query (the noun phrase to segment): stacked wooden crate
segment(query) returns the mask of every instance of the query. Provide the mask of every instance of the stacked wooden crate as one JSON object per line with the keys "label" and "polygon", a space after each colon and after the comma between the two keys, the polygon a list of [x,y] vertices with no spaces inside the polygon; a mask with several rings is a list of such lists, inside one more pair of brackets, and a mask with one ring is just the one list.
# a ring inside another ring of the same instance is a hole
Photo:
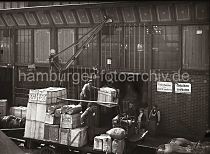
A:
{"label": "stacked wooden crate", "polygon": [[15,116],[16,117],[21,118],[25,118],[26,116],[27,107],[21,106],[13,106],[15,107],[11,107],[10,110],[10,114]]}
{"label": "stacked wooden crate", "polygon": [[72,106],[70,105],[68,106],[63,106],[62,111],[61,109],[62,114],[61,117],[60,130],[59,128],[60,138],[59,143],[62,144],[76,147],[80,147],[84,146],[87,142],[87,127],[82,127],[81,124],[81,113],[82,109],[81,105]]}
{"label": "stacked wooden crate", "polygon": [[59,104],[50,106],[47,111],[45,119],[44,132],[44,140],[51,141],[49,142],[54,142],[66,145],[68,145],[76,147],[80,147],[86,144],[87,142],[87,136],[86,127],[81,127],[81,113],[82,109],[81,105],[65,105],[62,103]]}
{"label": "stacked wooden crate", "polygon": [[107,87],[102,87],[98,92],[98,101],[107,102],[116,102],[117,98],[116,100],[117,96],[117,91],[115,89]]}
{"label": "stacked wooden crate", "polygon": [[44,139],[44,134],[45,118],[48,106],[58,103],[57,97],[67,98],[66,97],[66,90],[65,88],[53,87],[48,87],[50,88],[31,90],[29,92],[29,98],[27,108],[26,119],[25,132],[24,137],[29,138],[37,139],[42,140]]}
{"label": "stacked wooden crate", "polygon": [[125,143],[124,139],[125,137],[125,130],[124,130],[121,128],[115,128],[106,132],[106,134],[102,134],[99,136],[95,136],[94,139],[94,143],[93,150],[106,152],[106,153],[123,154]]}
{"label": "stacked wooden crate", "polygon": [[1,99],[0,102],[0,117],[3,116],[7,115],[6,114],[7,106],[7,100],[5,99]]}

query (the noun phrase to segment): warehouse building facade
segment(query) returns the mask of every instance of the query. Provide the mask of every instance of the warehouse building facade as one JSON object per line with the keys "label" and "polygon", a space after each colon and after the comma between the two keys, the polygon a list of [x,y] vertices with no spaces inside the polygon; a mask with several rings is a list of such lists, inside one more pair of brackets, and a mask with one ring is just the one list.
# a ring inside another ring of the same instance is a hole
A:
{"label": "warehouse building facade", "polygon": [[[154,1],[143,2],[113,2],[78,4],[47,4],[44,6],[36,6],[28,3],[14,4],[10,3],[1,5],[0,16],[0,70],[1,98],[8,98],[9,106],[20,105],[27,105],[28,91],[30,89],[42,88],[59,84],[49,81],[33,80],[33,77],[30,78],[30,73],[49,73],[49,56],[51,48],[59,52],[78,40],[96,25],[101,23],[105,16],[110,17],[114,22],[108,23],[95,36],[65,73],[70,73],[70,80],[62,82],[62,85],[68,89],[68,97],[78,99],[81,89],[85,82],[81,80],[81,75],[79,81],[74,83],[73,73],[81,74],[85,73],[89,74],[93,73],[101,75],[93,81],[96,86],[104,85],[108,74],[114,75],[126,74],[126,80],[130,76],[137,77],[138,81],[126,82],[114,81],[114,85],[119,88],[122,95],[120,102],[123,111],[127,112],[131,102],[137,107],[146,107],[150,108],[153,104],[157,104],[161,112],[161,116],[160,133],[177,136],[190,137],[201,137],[209,126],[209,37],[209,2],[193,1],[183,1],[158,2]],[[77,46],[68,50],[59,56],[60,62],[64,64],[73,56],[80,46]],[[173,75],[175,74],[184,75],[189,79],[181,78],[175,81]],[[25,80],[22,74],[27,74],[31,81]],[[158,82],[155,77],[159,77]],[[185,93],[184,90],[190,90]]]}

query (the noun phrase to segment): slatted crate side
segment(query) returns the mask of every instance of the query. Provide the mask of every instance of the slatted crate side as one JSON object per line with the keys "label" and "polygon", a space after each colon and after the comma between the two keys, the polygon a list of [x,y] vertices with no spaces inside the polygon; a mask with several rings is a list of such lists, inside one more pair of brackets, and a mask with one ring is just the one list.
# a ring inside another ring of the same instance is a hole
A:
{"label": "slatted crate side", "polygon": [[161,125],[160,127],[161,131],[159,132],[165,132],[169,134],[179,135],[188,137],[191,136],[198,137],[202,136],[204,132],[207,128],[208,122],[207,124],[208,118],[208,108],[209,92],[208,85],[209,87],[209,82],[208,75],[190,75],[191,79],[189,82],[192,84],[192,93],[190,94],[176,94],[174,91],[174,87],[173,89],[173,93],[169,93],[157,92],[156,87],[156,82],[152,81],[152,102],[153,104],[157,104],[161,111]]}

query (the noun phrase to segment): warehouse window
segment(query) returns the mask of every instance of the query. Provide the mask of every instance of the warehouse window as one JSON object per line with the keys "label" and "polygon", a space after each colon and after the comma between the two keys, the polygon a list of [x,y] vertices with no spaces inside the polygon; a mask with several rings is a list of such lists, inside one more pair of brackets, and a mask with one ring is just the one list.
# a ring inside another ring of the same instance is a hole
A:
{"label": "warehouse window", "polygon": [[6,30],[0,30],[0,63],[11,63],[12,61],[12,39],[10,30],[4,29]]}
{"label": "warehouse window", "polygon": [[35,30],[34,33],[34,48],[35,58],[35,62],[40,63],[48,63],[49,61],[50,44],[50,30],[48,29],[38,29],[40,30]]}
{"label": "warehouse window", "polygon": [[107,58],[111,58],[112,59],[110,68],[116,68],[132,70],[141,70],[145,68],[146,51],[148,46],[147,44],[148,42],[147,40],[148,38],[146,34],[145,36],[146,26],[140,25],[123,25],[125,26],[118,25],[120,26],[117,25],[113,26],[108,26],[103,28],[102,31],[102,37],[101,39],[102,47],[101,62],[103,67],[107,67]]}
{"label": "warehouse window", "polygon": [[[74,29],[59,29],[58,32],[58,52],[59,52],[68,47],[72,44],[74,43]],[[71,58],[74,54],[74,48],[70,48],[66,50],[62,53],[61,54],[60,56],[61,62],[67,62],[67,60]]]}
{"label": "warehouse window", "polygon": [[[96,35],[83,49],[83,50],[79,56],[79,64],[85,66],[90,67],[94,66],[98,64],[98,59],[99,51],[97,41],[97,36],[99,35]],[[79,28],[78,31],[78,37],[79,39],[86,34],[92,29],[90,28]],[[80,48],[81,46],[84,42],[84,41],[77,47]]]}
{"label": "warehouse window", "polygon": [[152,55],[153,59],[152,60],[154,69],[179,69],[180,67],[180,58],[181,58],[179,46],[180,45],[179,36],[179,30],[178,26],[153,26],[151,30],[150,31],[153,37],[152,40],[153,40],[152,49]]}
{"label": "warehouse window", "polygon": [[205,25],[199,26],[201,25],[197,26],[185,26],[184,25],[182,34],[183,36],[183,48],[182,46],[183,52],[183,68],[186,69],[194,69],[205,70],[209,68],[209,26]]}
{"label": "warehouse window", "polygon": [[31,60],[32,54],[32,33],[30,29],[24,29],[22,30],[18,30],[17,33],[18,34],[17,37],[17,62],[20,63],[25,63],[27,64],[32,62],[32,58]]}

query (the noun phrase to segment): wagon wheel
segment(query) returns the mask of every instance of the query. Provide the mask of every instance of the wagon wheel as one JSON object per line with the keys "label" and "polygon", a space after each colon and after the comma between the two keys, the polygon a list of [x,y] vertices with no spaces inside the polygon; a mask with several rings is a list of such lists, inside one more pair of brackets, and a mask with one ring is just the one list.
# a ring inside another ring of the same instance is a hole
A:
{"label": "wagon wheel", "polygon": [[43,146],[45,147],[41,148],[40,153],[41,154],[56,154],[55,148],[48,146]]}

